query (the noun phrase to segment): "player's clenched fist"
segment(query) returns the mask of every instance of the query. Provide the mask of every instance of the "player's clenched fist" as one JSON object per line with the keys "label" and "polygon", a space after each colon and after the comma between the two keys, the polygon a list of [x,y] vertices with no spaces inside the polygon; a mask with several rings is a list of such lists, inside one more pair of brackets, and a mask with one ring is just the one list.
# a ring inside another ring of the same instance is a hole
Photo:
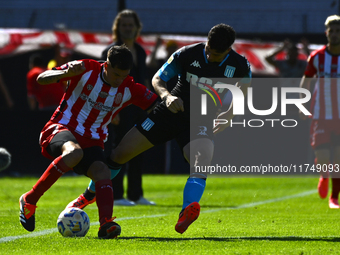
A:
{"label": "player's clenched fist", "polygon": [[40,74],[37,79],[37,82],[42,85],[54,83],[58,82],[60,79],[73,77],[74,76],[79,75],[85,71],[86,69],[84,63],[81,61],[72,61],[54,70],[48,70]]}
{"label": "player's clenched fist", "polygon": [[179,111],[184,111],[183,100],[181,98],[171,95],[170,95],[166,97],[165,103],[168,109],[169,110],[174,113],[177,113]]}
{"label": "player's clenched fist", "polygon": [[68,67],[67,72],[69,75],[73,76],[83,73],[86,69],[83,62],[81,61],[72,61],[68,63]]}

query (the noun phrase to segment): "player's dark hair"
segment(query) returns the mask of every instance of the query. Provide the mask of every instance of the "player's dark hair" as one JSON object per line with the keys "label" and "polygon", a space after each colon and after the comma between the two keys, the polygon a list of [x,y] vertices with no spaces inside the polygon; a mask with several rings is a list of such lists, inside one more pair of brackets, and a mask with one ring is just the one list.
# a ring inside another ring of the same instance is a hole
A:
{"label": "player's dark hair", "polygon": [[132,69],[133,65],[133,58],[132,54],[125,44],[118,46],[112,46],[109,50],[107,56],[107,60],[111,67],[117,67],[118,69],[125,70]]}
{"label": "player's dark hair", "polygon": [[236,33],[234,29],[230,26],[222,23],[212,27],[208,34],[208,43],[211,49],[215,50],[218,52],[224,52],[231,47],[234,42],[236,37]]}
{"label": "player's dark hair", "polygon": [[117,14],[117,15],[113,22],[112,29],[112,33],[113,41],[121,40],[121,37],[119,32],[119,28],[121,21],[122,18],[127,17],[132,17],[134,20],[135,24],[137,27],[137,31],[135,36],[135,40],[138,37],[142,28],[142,24],[136,12],[132,10],[126,9]]}

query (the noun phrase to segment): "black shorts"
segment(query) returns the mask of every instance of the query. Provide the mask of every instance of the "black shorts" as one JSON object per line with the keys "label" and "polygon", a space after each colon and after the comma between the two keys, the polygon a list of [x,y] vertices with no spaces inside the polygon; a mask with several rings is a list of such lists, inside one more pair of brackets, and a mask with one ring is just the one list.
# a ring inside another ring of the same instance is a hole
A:
{"label": "black shorts", "polygon": [[[98,161],[106,162],[105,157],[104,150],[99,146],[94,146],[83,149],[83,158],[73,169],[74,172],[80,175],[86,175],[87,177],[87,172],[89,168],[93,162]],[[72,133],[68,131],[64,131],[55,135],[49,144],[46,149],[51,156],[55,158],[59,157],[62,153],[61,151],[62,147],[65,142],[71,141],[75,143],[78,143],[76,139]]]}
{"label": "black shorts", "polygon": [[212,129],[206,121],[195,121],[191,123],[190,113],[184,112],[173,113],[169,111],[163,102],[147,115],[146,119],[145,119],[136,125],[136,128],[154,145],[162,144],[175,138],[181,149],[192,140],[200,138],[208,138],[212,140],[213,134]]}

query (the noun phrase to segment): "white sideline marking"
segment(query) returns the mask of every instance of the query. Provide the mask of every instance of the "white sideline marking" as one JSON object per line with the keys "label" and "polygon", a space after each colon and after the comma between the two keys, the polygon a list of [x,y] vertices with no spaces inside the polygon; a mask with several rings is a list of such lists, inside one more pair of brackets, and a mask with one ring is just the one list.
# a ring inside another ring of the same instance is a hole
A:
{"label": "white sideline marking", "polygon": [[[271,199],[257,202],[240,205],[241,206],[222,208],[214,209],[202,211],[201,213],[208,213],[226,210],[232,210],[236,209],[247,208],[255,206],[260,205],[277,202],[289,199],[301,197],[310,195],[314,193],[316,193],[316,189],[312,190],[293,195],[289,196],[285,196],[280,198]],[[52,229],[48,229],[28,234],[21,235],[15,236],[11,236],[0,238],[0,243],[8,242],[23,238],[30,238],[55,233],[53,232],[58,232],[58,228],[50,228]],[[117,218],[117,222],[125,220],[127,220],[145,218],[152,218],[166,216],[170,215],[168,214],[159,214],[157,215],[142,216],[134,217],[129,217]],[[90,224],[92,225],[99,225],[99,222],[95,222]]]}
{"label": "white sideline marking", "polygon": [[293,195],[281,197],[281,198],[270,199],[268,200],[251,203],[245,204],[239,206],[222,208],[207,210],[206,210],[200,213],[208,213],[225,210],[231,210],[236,209],[247,208],[259,205],[266,204],[270,203],[277,202],[293,198],[301,197],[313,194],[317,192],[316,190],[311,190],[309,191],[308,191]]}
{"label": "white sideline marking", "polygon": [[[39,236],[50,234],[57,232],[58,232],[58,230],[55,226],[55,228],[48,229],[36,232],[33,232],[29,234],[27,234],[16,236],[11,236],[0,238],[0,243],[6,242],[13,241],[17,239],[26,238],[38,237]],[[167,216],[167,214],[160,214],[158,215],[141,216],[135,217],[129,217],[117,218],[117,222],[123,220],[127,220],[143,218],[151,218],[158,217]],[[91,226],[95,225],[99,225],[99,222],[95,222],[90,224]]]}

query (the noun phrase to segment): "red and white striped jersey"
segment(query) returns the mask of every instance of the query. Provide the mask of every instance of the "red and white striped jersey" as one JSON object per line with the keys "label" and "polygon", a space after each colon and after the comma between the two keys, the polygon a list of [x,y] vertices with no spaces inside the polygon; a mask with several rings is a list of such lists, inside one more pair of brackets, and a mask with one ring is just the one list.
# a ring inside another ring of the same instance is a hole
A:
{"label": "red and white striped jersey", "polygon": [[[103,64],[94,60],[84,59],[83,61],[86,69],[84,73],[70,78],[66,78],[61,80],[69,80],[69,85],[62,99],[61,103],[52,116],[51,121],[55,123],[59,123],[85,137],[93,139],[99,139],[106,140],[108,133],[107,125],[111,122],[112,118],[122,109],[128,105],[133,104],[145,110],[152,106],[158,96],[141,84],[135,83],[132,77],[128,76],[119,87],[113,88],[103,80]],[[67,69],[67,64],[55,69]]]}
{"label": "red and white striped jersey", "polygon": [[323,46],[322,48],[312,52],[308,60],[308,64],[304,74],[307,77],[318,77],[313,94],[311,104],[311,110],[313,115],[313,119],[337,120],[340,119],[340,55],[332,55],[327,51],[327,47]]}

